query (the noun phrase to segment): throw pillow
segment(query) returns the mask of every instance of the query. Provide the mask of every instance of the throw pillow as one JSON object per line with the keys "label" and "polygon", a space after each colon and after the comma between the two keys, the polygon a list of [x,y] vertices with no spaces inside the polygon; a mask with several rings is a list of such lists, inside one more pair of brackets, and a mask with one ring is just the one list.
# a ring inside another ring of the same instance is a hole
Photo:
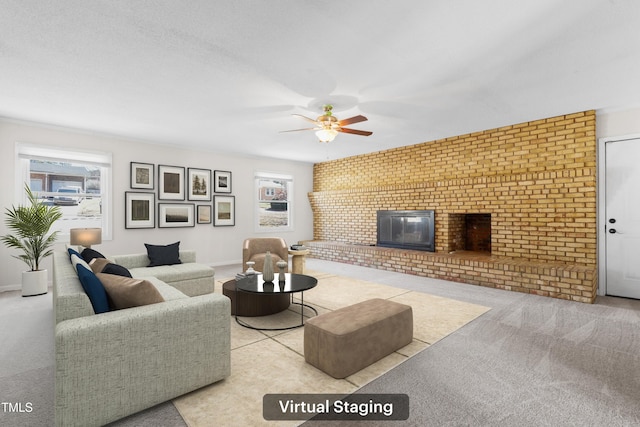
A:
{"label": "throw pillow", "polygon": [[75,254],[71,255],[71,262],[73,266],[77,273],[78,265],[82,265],[84,267],[89,270],[91,270],[90,266],[79,256]]}
{"label": "throw pillow", "polygon": [[96,258],[107,258],[99,252],[94,250],[90,248],[85,248],[81,253],[82,258],[88,263],[93,259]]}
{"label": "throw pillow", "polygon": [[98,273],[97,276],[104,286],[114,309],[122,309],[151,304],[164,302],[164,299],[152,283],[146,280],[129,278],[110,274]]}
{"label": "throw pillow", "polygon": [[109,259],[103,258],[93,258],[89,263],[89,265],[91,269],[95,274],[100,273],[101,273],[106,266],[106,265],[110,263]]}
{"label": "throw pillow", "polygon": [[112,263],[108,263],[104,268],[102,271],[102,273],[110,274],[125,277],[132,278],[132,276],[128,269],[120,265]]}
{"label": "throw pillow", "polygon": [[113,274],[125,277],[131,278],[132,276],[128,269],[120,265],[113,263],[109,260],[105,258],[94,258],[89,264],[92,270],[95,274],[100,273]]}
{"label": "throw pillow", "polygon": [[109,311],[109,305],[106,292],[104,287],[96,275],[89,269],[85,268],[82,264],[78,264],[76,267],[81,284],[86,293],[89,298],[94,310],[96,314],[104,313]]}
{"label": "throw pillow", "polygon": [[69,248],[67,249],[70,259],[72,255],[75,255],[81,258],[81,254],[76,251],[76,250],[72,248]]}
{"label": "throw pillow", "polygon": [[179,247],[180,241],[166,246],[146,244],[145,245],[150,262],[149,267],[168,265],[181,264],[181,260],[179,258]]}

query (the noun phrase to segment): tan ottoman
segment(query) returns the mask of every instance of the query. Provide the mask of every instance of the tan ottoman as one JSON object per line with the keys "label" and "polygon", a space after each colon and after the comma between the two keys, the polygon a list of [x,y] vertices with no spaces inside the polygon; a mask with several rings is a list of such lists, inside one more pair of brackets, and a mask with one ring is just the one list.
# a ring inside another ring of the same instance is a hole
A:
{"label": "tan ottoman", "polygon": [[345,378],[412,342],[413,333],[413,323],[412,310],[410,306],[382,299],[372,299],[314,317],[306,321],[304,328],[304,353],[306,362],[325,372],[335,378]]}

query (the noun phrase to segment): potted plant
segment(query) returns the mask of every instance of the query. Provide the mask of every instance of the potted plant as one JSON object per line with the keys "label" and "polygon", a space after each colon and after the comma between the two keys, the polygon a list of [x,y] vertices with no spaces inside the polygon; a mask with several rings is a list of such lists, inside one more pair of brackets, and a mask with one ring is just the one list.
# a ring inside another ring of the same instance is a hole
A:
{"label": "potted plant", "polygon": [[52,247],[57,237],[58,231],[49,233],[52,224],[62,217],[62,210],[57,206],[47,206],[34,195],[27,184],[25,188],[31,205],[7,208],[5,222],[12,234],[3,235],[0,239],[9,248],[21,249],[24,253],[13,257],[24,261],[31,269],[22,273],[22,296],[42,295],[47,293],[47,269],[40,269],[41,261],[52,253]]}

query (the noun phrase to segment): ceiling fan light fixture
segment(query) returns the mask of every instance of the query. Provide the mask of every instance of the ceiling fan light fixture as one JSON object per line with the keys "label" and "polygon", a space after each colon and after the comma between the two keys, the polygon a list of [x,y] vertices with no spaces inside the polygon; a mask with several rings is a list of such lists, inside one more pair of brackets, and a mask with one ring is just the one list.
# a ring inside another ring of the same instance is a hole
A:
{"label": "ceiling fan light fixture", "polygon": [[368,136],[372,135],[372,132],[353,129],[345,127],[346,126],[354,123],[358,123],[368,120],[365,116],[359,115],[341,120],[332,115],[332,105],[324,105],[324,112],[325,114],[314,119],[298,114],[292,114],[298,116],[314,124],[316,127],[303,129],[297,129],[281,132],[289,132],[310,130],[314,130],[320,142],[329,142],[333,141],[339,132],[351,134],[355,135]]}
{"label": "ceiling fan light fixture", "polygon": [[333,141],[338,133],[336,130],[332,129],[323,129],[316,131],[316,135],[318,138],[320,142],[329,142]]}

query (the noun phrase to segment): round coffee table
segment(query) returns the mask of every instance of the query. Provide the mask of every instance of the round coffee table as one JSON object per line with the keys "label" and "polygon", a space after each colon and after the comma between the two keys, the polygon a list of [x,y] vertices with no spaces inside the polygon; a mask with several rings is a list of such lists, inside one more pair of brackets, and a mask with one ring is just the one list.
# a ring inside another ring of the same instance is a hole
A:
{"label": "round coffee table", "polygon": [[247,317],[265,316],[277,313],[287,309],[290,304],[290,296],[286,294],[259,294],[244,292],[237,292],[236,287],[236,280],[230,280],[223,283],[223,294],[231,299],[231,315],[236,315]]}
{"label": "round coffee table", "polygon": [[255,274],[236,281],[236,292],[235,305],[239,299],[238,294],[246,293],[261,297],[268,296],[284,295],[289,299],[295,293],[300,292],[300,303],[291,301],[291,304],[300,305],[300,323],[292,326],[279,328],[262,328],[253,326],[238,318],[240,314],[237,305],[235,311],[235,318],[237,323],[245,327],[258,330],[272,330],[272,331],[293,329],[304,326],[304,309],[305,307],[311,310],[317,315],[317,310],[313,307],[304,303],[304,291],[311,289],[317,285],[317,279],[313,277],[301,274],[285,273],[285,281],[278,281],[279,274],[276,274],[273,282],[264,282],[262,274]]}

